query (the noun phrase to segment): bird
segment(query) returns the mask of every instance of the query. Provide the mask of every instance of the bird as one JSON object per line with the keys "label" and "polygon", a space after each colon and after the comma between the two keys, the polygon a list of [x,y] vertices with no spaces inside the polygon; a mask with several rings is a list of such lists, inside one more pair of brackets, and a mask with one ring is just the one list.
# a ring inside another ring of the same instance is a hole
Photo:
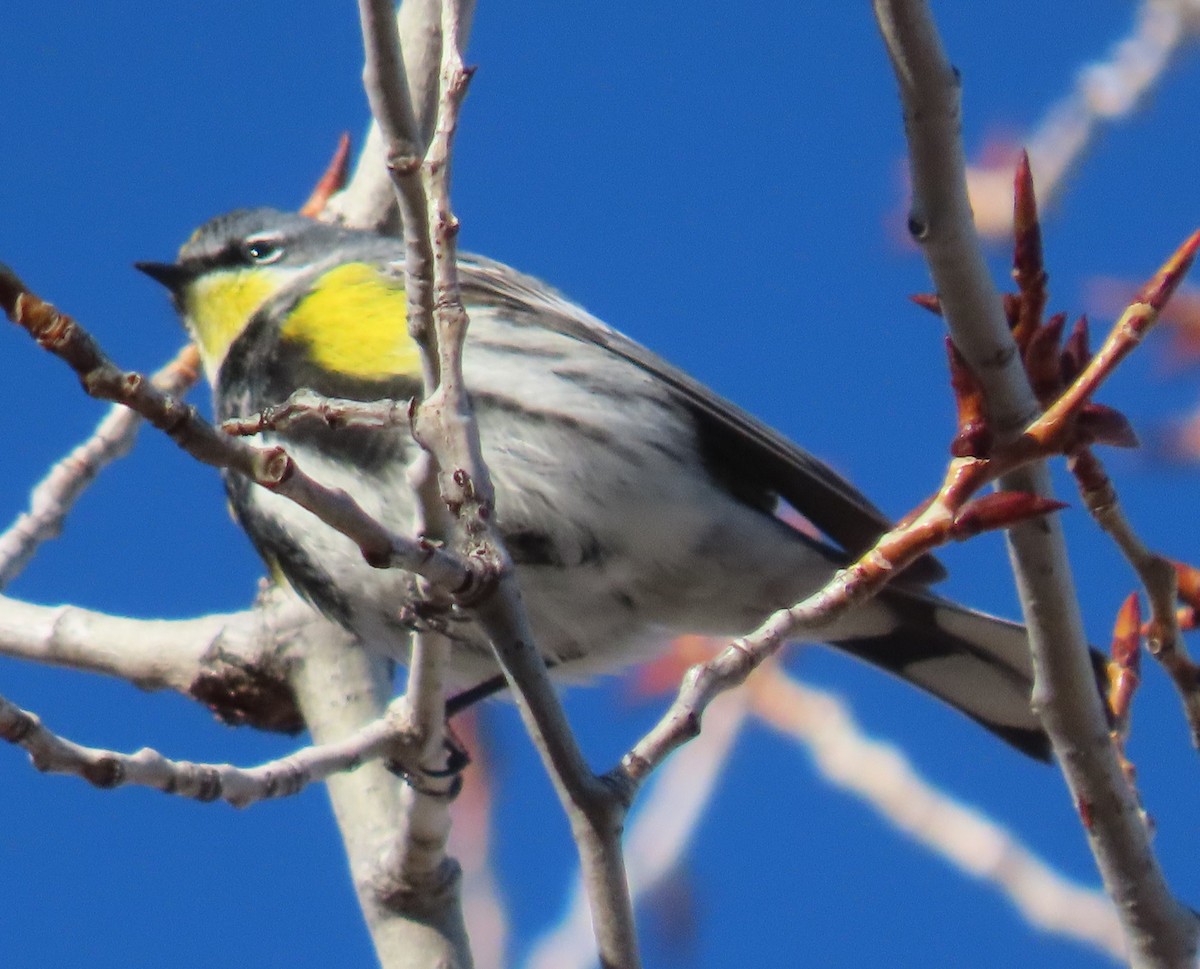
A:
{"label": "bird", "polygon": [[[484,257],[461,254],[458,267],[462,298],[470,319],[462,365],[495,491],[494,522],[514,565],[536,643],[548,665],[567,679],[581,680],[650,658],[679,633],[738,637],[819,588],[891,526],[889,519],[843,476],[759,420],[537,279]],[[200,353],[219,420],[254,415],[304,389],[334,399],[406,401],[421,394],[421,361],[407,330],[404,244],[396,238],[262,207],[236,210],[205,222],[187,239],[174,262],[139,262],[137,268],[165,287]],[[955,603],[929,590],[945,573],[929,555],[908,568],[879,594],[814,633],[823,642],[901,678],[954,707],[1024,754],[1048,760],[1050,743],[1031,707],[1032,669],[1025,628]],[[228,471],[223,475],[232,513],[272,572],[372,650],[405,661],[417,595],[411,575],[369,566],[354,543],[292,502]],[[306,472],[327,486],[346,489],[381,525],[410,532],[417,502],[405,471],[418,450],[408,427],[373,428],[309,421],[258,434],[257,443],[283,445]],[[488,642],[465,609],[450,616],[452,682],[465,687],[495,678],[498,667]],[[821,532],[817,539],[779,514],[788,505]]]}

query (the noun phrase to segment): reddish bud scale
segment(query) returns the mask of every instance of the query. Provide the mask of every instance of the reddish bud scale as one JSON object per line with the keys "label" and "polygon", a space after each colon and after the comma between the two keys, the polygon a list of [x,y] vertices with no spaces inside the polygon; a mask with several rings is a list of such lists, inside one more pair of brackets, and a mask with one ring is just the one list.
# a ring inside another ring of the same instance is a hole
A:
{"label": "reddish bud scale", "polygon": [[1029,277],[1042,271],[1044,263],[1036,195],[1027,151],[1022,151],[1018,161],[1014,179],[1014,275],[1019,280],[1021,276]]}
{"label": "reddish bud scale", "polygon": [[1017,321],[1012,327],[1013,338],[1019,350],[1024,352],[1038,330],[1041,313],[1044,303],[1039,304],[1036,308],[1027,300],[1023,300]]}
{"label": "reddish bud scale", "polygon": [[1121,735],[1127,733],[1133,698],[1140,683],[1140,678],[1133,672],[1110,664],[1109,674],[1110,686],[1107,700],[1116,732]]}
{"label": "reddish bud scale", "polygon": [[1002,297],[1004,311],[1010,331],[1016,330],[1020,321],[1020,315],[1022,303],[1021,297],[1017,294],[1013,293],[1004,293]]}
{"label": "reddish bud scale", "polygon": [[1177,595],[1179,600],[1194,609],[1200,609],[1200,570],[1181,562],[1173,562],[1177,577]]}
{"label": "reddish bud scale", "polygon": [[348,176],[349,168],[350,136],[344,132],[340,137],[332,159],[314,188],[309,198],[299,210],[299,214],[314,219],[323,211],[331,196],[340,190],[345,184]]}
{"label": "reddish bud scale", "polygon": [[1126,599],[1119,610],[1114,625],[1111,652],[1113,663],[1122,669],[1138,670],[1140,662],[1141,611],[1138,593],[1131,593]]}
{"label": "reddish bud scale", "polygon": [[1197,232],[1174,254],[1139,294],[1140,298],[1128,307],[1122,315],[1117,326],[1101,351],[1101,356],[1092,362],[1066,392],[1049,407],[1037,431],[1037,437],[1044,442],[1058,442],[1072,427],[1070,419],[1081,401],[1090,397],[1124,357],[1128,355],[1154,324],[1158,315],[1158,309],[1176,288],[1194,259],[1200,243],[1200,232]]}
{"label": "reddish bud scale", "polygon": [[1046,306],[1046,295],[1045,286],[1046,276],[1044,271],[1038,280],[1037,288],[1030,291],[1022,290],[1018,298],[1018,313],[1016,313],[1016,323],[1013,327],[1013,337],[1020,348],[1024,349],[1026,343],[1042,321],[1042,314]]}
{"label": "reddish bud scale", "polygon": [[1046,289],[1047,275],[1045,271],[1042,242],[1035,190],[1027,154],[1023,152],[1019,160],[1014,181],[1014,228],[1013,277],[1019,289],[1019,303],[1013,328],[1014,340],[1023,351],[1038,328],[1047,299]]}
{"label": "reddish bud scale", "polygon": [[1034,392],[1043,407],[1048,406],[1062,391],[1060,356],[1059,346],[1066,319],[1065,314],[1059,313],[1050,318],[1045,325],[1035,327],[1025,342],[1023,353],[1024,365]]}
{"label": "reddish bud scale", "polygon": [[1061,376],[1064,385],[1068,385],[1075,380],[1091,360],[1091,353],[1089,347],[1089,334],[1087,317],[1083,314],[1076,322],[1064,345],[1061,357]]}
{"label": "reddish bud scale", "polygon": [[1149,281],[1141,288],[1133,301],[1149,304],[1155,311],[1161,310],[1189,270],[1200,247],[1200,229],[1191,235],[1168,259]]}
{"label": "reddish bud scale", "polygon": [[1024,351],[1038,329],[1045,304],[1044,298],[1035,303],[1032,297],[1022,297],[1017,322],[1012,327],[1012,334],[1019,350]]}
{"label": "reddish bud scale", "polygon": [[1194,630],[1200,627],[1200,616],[1198,616],[1196,609],[1190,606],[1186,606],[1177,610],[1176,616],[1177,622],[1181,630],[1185,632]]}
{"label": "reddish bud scale", "polygon": [[984,458],[989,454],[993,443],[993,435],[989,426],[983,421],[975,421],[962,426],[951,441],[949,450],[952,457],[959,458]]}
{"label": "reddish bud scale", "polygon": [[992,493],[969,501],[954,517],[950,531],[953,538],[961,540],[985,531],[1006,528],[1028,519],[1041,516],[1068,507],[1065,503],[1030,493],[1005,491]]}
{"label": "reddish bud scale", "polygon": [[924,293],[926,294],[914,294],[909,297],[914,304],[938,316],[942,316],[942,311],[940,299],[936,294]]}
{"label": "reddish bud scale", "polygon": [[1098,492],[1111,490],[1111,483],[1101,462],[1089,451],[1085,449],[1078,449],[1070,455],[1068,463],[1069,469],[1076,479],[1080,488],[1085,494],[1090,495]]}
{"label": "reddish bud scale", "polygon": [[957,433],[951,444],[951,453],[956,457],[986,457],[992,445],[992,433],[986,419],[982,389],[951,339],[946,337],[951,386],[954,392],[957,411]]}
{"label": "reddish bud scale", "polygon": [[1099,444],[1122,448],[1137,448],[1140,443],[1130,422],[1120,411],[1103,404],[1087,403],[1081,407],[1075,419],[1077,432],[1082,440],[1088,444]]}

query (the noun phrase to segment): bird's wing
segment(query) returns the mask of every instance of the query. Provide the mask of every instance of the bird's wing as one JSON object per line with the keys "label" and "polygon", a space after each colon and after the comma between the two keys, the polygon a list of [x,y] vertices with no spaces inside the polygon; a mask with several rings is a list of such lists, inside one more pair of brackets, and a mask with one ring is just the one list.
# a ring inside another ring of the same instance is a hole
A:
{"label": "bird's wing", "polygon": [[[463,256],[461,263],[464,300],[511,306],[517,319],[526,316],[553,330],[602,347],[661,379],[695,415],[702,433],[754,479],[784,499],[853,557],[869,549],[892,524],[889,518],[844,477],[759,420],[623,334],[595,318],[545,284],[497,262],[473,256]],[[946,572],[930,555],[906,569],[905,578],[922,584],[941,580]]]}

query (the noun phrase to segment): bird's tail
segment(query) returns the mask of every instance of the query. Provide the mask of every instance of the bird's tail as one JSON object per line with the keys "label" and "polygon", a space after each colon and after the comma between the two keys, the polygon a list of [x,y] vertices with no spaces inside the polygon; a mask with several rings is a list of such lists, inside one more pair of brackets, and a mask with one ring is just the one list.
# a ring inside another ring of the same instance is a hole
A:
{"label": "bird's tail", "polygon": [[1033,681],[1027,633],[1023,626],[965,608],[923,592],[893,587],[880,597],[894,617],[895,627],[882,635],[842,639],[831,644],[904,679],[953,706],[1023,753],[1046,762],[1050,759],[1050,743],[1029,703]]}

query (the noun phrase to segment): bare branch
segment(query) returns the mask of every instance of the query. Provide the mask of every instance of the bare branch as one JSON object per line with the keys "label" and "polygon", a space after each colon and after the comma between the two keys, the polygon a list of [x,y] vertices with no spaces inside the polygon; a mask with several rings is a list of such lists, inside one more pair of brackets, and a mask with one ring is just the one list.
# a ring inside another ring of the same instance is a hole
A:
{"label": "bare branch", "polygon": [[[1105,714],[1093,685],[1089,658],[1061,531],[1053,521],[1011,529],[1009,542],[1033,654],[1035,673],[1034,701],[1062,765],[1108,891],[1120,911],[1135,966],[1181,965],[1195,957],[1197,921],[1172,897],[1150,848],[1148,836],[1109,739]],[[1035,412],[1034,397],[1018,362],[1000,300],[987,273],[967,202],[964,161],[959,134],[959,83],[946,57],[926,4],[915,0],[875,0],[876,15],[899,83],[913,174],[914,198],[910,228],[924,250],[955,341],[985,389],[988,410],[1001,441],[1010,440]],[[1049,476],[1044,467],[1037,466],[1009,475],[1002,483],[1008,488],[1050,496]]]}
{"label": "bare branch", "polygon": [[368,402],[324,397],[306,388],[294,392],[282,403],[268,408],[257,414],[226,420],[220,425],[223,431],[234,436],[254,436],[265,431],[281,431],[303,424],[307,421],[318,421],[331,428],[344,427],[359,427],[375,429],[408,428],[410,421],[410,401],[387,399]]}
{"label": "bare branch", "polygon": [[[403,0],[396,15],[403,62],[405,66],[416,128],[422,145],[427,145],[433,135],[439,92],[439,76],[442,57],[441,0]],[[377,229],[399,235],[399,220],[396,199],[387,166],[385,140],[377,120],[372,120],[356,169],[347,188],[333,197],[321,216],[352,226]],[[459,4],[460,35],[465,43],[475,5],[473,0],[465,0]]]}
{"label": "bare branch", "polygon": [[[413,966],[445,965],[470,969],[470,953],[458,897],[459,872],[451,861],[442,866],[440,882],[426,881],[421,895],[403,895],[386,855],[395,841],[402,796],[400,781],[378,760],[355,771],[332,776],[326,782],[345,846],[357,895],[383,969],[406,969]],[[390,664],[366,651],[347,632],[326,623],[306,629],[291,680],[310,732],[317,743],[336,742],[382,716],[392,694]]]}
{"label": "bare branch", "polygon": [[[432,294],[434,267],[427,218],[428,204],[420,172],[428,137],[419,126],[410,96],[403,56],[390,0],[360,0],[359,6],[366,57],[364,83],[375,120],[382,133],[387,166],[398,203],[405,244],[408,332],[421,350],[424,397],[434,392],[439,376]],[[408,896],[418,898],[422,884],[439,873],[447,863],[444,853],[449,820],[444,797],[411,792],[402,799],[401,824],[391,860],[399,882],[412,888]],[[450,647],[445,637],[431,632],[418,634],[413,645],[407,689],[430,756],[439,752],[443,739],[444,672]],[[435,449],[432,461],[423,457],[409,472],[419,499],[417,532],[436,542],[446,543],[454,532],[435,486],[438,454]],[[422,589],[435,608],[447,608],[448,600],[437,589]],[[439,76],[434,63],[425,63],[424,76]],[[441,22],[436,20],[435,36],[441,35]]]}
{"label": "bare branch", "polygon": [[340,741],[306,748],[250,769],[224,764],[203,764],[172,760],[147,747],[131,755],[79,745],[49,731],[35,715],[0,697],[0,738],[25,749],[38,771],[76,775],[101,788],[140,786],[199,801],[222,800],[235,807],[245,807],[263,800],[294,795],[305,787],[337,773],[354,770],[367,761],[403,753],[409,762],[416,763],[406,707],[395,703],[384,716]]}
{"label": "bare branch", "polygon": [[139,413],[193,457],[206,464],[235,471],[264,488],[289,498],[356,543],[368,563],[378,568],[404,568],[453,593],[468,593],[477,581],[472,567],[431,543],[390,532],[366,513],[350,495],[339,489],[329,489],[304,473],[282,447],[257,448],[213,428],[191,407],[150,385],[140,374],[121,370],[108,358],[95,340],[74,320],[34,294],[6,267],[0,264],[0,305],[13,321],[27,330],[42,346],[66,362],[78,374],[86,392],[99,399],[115,401]]}
{"label": "bare branch", "polygon": [[[43,542],[59,535],[64,521],[74,504],[104,467],[130,452],[142,419],[134,412],[123,406],[114,406],[98,425],[92,435],[53,466],[48,474],[33,490],[28,511],[19,516],[9,529],[0,536],[0,590],[13,580],[22,570]],[[189,345],[151,378],[153,385],[167,394],[180,395],[196,382],[199,375],[199,356],[195,346]]]}
{"label": "bare branch", "polygon": [[773,666],[747,684],[752,711],[769,723],[805,745],[810,751],[819,770],[828,780],[866,800],[878,813],[922,845],[946,858],[960,870],[994,884],[1020,911],[1023,917],[1036,927],[1087,943],[1120,961],[1125,957],[1121,928],[1111,903],[1103,894],[1071,883],[989,818],[947,796],[919,776],[900,748],[865,737],[851,713],[838,698],[788,677],[778,666]]}
{"label": "bare branch", "polygon": [[1075,455],[1071,463],[1084,503],[1102,529],[1113,539],[1142,582],[1151,608],[1151,617],[1146,630],[1148,649],[1170,675],[1183,705],[1194,748],[1200,749],[1200,668],[1190,658],[1182,633],[1176,607],[1179,586],[1176,565],[1163,556],[1151,551],[1140,538],[1121,507],[1116,490],[1100,462],[1089,449]]}
{"label": "bare branch", "polygon": [[[676,871],[708,806],[747,715],[746,693],[729,694],[711,710],[704,733],[664,766],[637,811],[631,815],[626,838],[631,896],[635,904],[657,888],[672,871]],[[559,922],[533,945],[525,964],[528,969],[589,969],[596,964],[588,896],[581,878],[571,889],[568,907]]]}
{"label": "bare branch", "polygon": [[366,59],[363,80],[373,116],[381,131],[384,149],[383,155],[399,207],[406,255],[406,295],[409,332],[422,350],[426,393],[432,387],[436,374],[430,369],[436,357],[432,352],[432,252],[427,229],[427,204],[420,178],[420,166],[426,150],[426,141],[418,127],[409,93],[403,58],[390,0],[358,0]]}
{"label": "bare branch", "polygon": [[[189,620],[137,620],[97,613],[71,606],[42,606],[0,596],[0,655],[115,677],[149,690],[170,689],[186,694],[206,656],[215,651],[214,645],[228,636],[252,644],[247,657],[251,662],[262,657],[258,637],[261,621],[250,612],[210,616]],[[243,652],[231,644],[233,653]]]}
{"label": "bare branch", "polygon": [[[1081,434],[1078,422],[1085,414],[1088,397],[1077,389],[1086,386],[1090,395],[1124,355],[1101,352],[1093,362],[1100,373],[1087,366],[1062,396],[1070,402],[1070,408],[1053,407],[1004,445],[993,444],[990,426],[983,415],[981,387],[950,345],[951,380],[958,406],[958,430],[951,447],[956,456],[948,466],[939,490],[885,534],[855,562],[834,576],[827,585],[793,607],[777,612],[755,631],[734,643],[715,658],[688,671],[675,701],[661,720],[626,755],[614,775],[636,786],[672,751],[696,735],[706,706],[719,694],[742,683],[757,666],[773,655],[799,631],[817,629],[880,591],[896,575],[932,549],[951,540],[963,540],[988,529],[1011,528],[1065,507],[1061,502],[1021,492],[998,492],[979,498],[972,497],[988,483],[1005,479],[1031,462],[1074,448]],[[1128,328],[1119,322],[1108,342],[1119,343],[1126,339]]]}
{"label": "bare branch", "polygon": [[[441,376],[432,294],[437,270],[430,238],[427,197],[420,173],[429,137],[419,124],[411,101],[401,48],[389,0],[360,0],[359,7],[366,59],[363,79],[374,118],[383,136],[387,166],[395,192],[405,242],[407,318],[407,330],[421,352],[423,400],[434,394]],[[398,829],[385,866],[396,889],[387,895],[392,906],[416,915],[423,911],[447,932],[441,942],[445,958],[465,966],[472,961],[464,934],[453,931],[461,926],[458,865],[445,856],[450,821],[448,803],[453,793],[453,779],[431,779],[428,786],[403,792],[397,813]],[[445,757],[444,690],[451,647],[450,639],[435,631],[422,631],[413,640],[406,696],[421,735],[422,760]],[[454,526],[436,484],[445,441],[432,448],[422,441],[426,451],[408,470],[417,498],[415,530],[431,542],[449,544],[454,538]],[[451,37],[437,41],[445,58],[450,47],[456,56],[458,39],[452,4],[446,4],[441,19],[428,24],[432,7],[422,3],[420,23],[407,29],[432,29],[439,39],[451,23]],[[439,114],[452,99],[434,61],[426,60],[416,83],[434,92]],[[423,586],[421,592],[434,609],[448,609],[450,588]],[[431,900],[440,904],[429,910]]]}
{"label": "bare branch", "polygon": [[[380,124],[404,225],[410,333],[422,351],[425,395],[414,417],[414,435],[432,457],[428,472],[437,471],[441,496],[466,532],[470,561],[486,562],[497,580],[477,597],[464,599],[492,643],[507,678],[514,689],[524,721],[542,755],[571,820],[587,878],[602,963],[636,968],[639,958],[619,839],[625,809],[618,792],[594,777],[578,749],[533,642],[509,559],[490,524],[493,497],[461,371],[461,350],[468,322],[457,286],[455,238],[458,229],[449,204],[450,149],[469,75],[461,61],[461,41],[467,5],[447,1],[442,8],[442,75],[437,121],[423,169],[424,186],[415,183],[412,150],[419,138],[410,104],[406,106],[394,79],[383,76],[380,65],[395,65],[400,55],[384,34],[381,0],[360,0],[360,11],[369,51],[366,81],[374,115]],[[427,473],[416,488],[427,517],[441,512]],[[429,282],[433,281],[437,330],[430,326]],[[439,529],[431,534],[446,534],[447,522],[426,517],[425,526]]]}
{"label": "bare branch", "polygon": [[253,611],[185,620],[138,620],[105,615],[69,606],[45,607],[0,597],[0,654],[119,678],[148,690],[170,689],[206,704],[222,720],[235,725],[252,724],[263,729],[294,733],[303,728],[286,677],[294,639],[302,629],[329,624],[293,595],[264,595]]}
{"label": "bare branch", "polygon": [[1026,430],[1042,442],[1062,437],[1066,424],[1063,416],[1078,411],[1080,404],[1092,397],[1100,384],[1109,377],[1117,365],[1138,346],[1159,318],[1160,312],[1193,264],[1200,246],[1200,230],[1186,240],[1143,287],[1115,324],[1109,337],[1066,392],[1049,407],[1038,422],[1039,430]]}

